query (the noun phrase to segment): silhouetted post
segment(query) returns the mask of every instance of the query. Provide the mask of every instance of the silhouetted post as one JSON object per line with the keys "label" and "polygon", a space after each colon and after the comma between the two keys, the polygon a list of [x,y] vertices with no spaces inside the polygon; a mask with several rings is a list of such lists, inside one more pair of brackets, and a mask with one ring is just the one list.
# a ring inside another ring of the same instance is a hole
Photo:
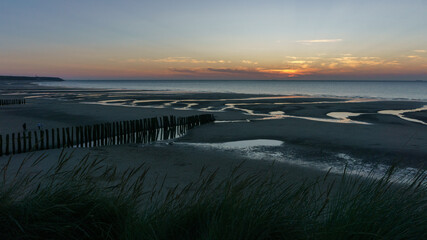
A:
{"label": "silhouetted post", "polygon": [[140,124],[140,120],[136,120],[136,133],[137,131],[136,138],[137,138],[136,141],[138,144],[140,141],[140,132],[141,128]]}
{"label": "silhouetted post", "polygon": [[99,139],[98,125],[96,124],[94,125],[93,126],[93,132],[94,140],[93,138],[94,146],[99,146],[98,137]]}
{"label": "silhouetted post", "polygon": [[62,146],[61,144],[62,148],[65,148],[67,143],[66,142],[65,128],[62,128]]}
{"label": "silhouetted post", "polygon": [[79,131],[80,127],[76,127],[75,129],[76,133],[76,147],[79,147],[79,139],[80,135],[79,134],[80,132]]}
{"label": "silhouetted post", "polygon": [[5,154],[8,155],[10,154],[9,149],[9,134],[7,134],[6,137],[6,143]]}
{"label": "silhouetted post", "polygon": [[18,150],[18,153],[21,153],[22,152],[21,143],[21,137],[19,132],[17,135]]}
{"label": "silhouetted post", "polygon": [[90,126],[88,126],[88,143],[89,147],[92,147],[93,146],[93,142],[92,127]]}
{"label": "silhouetted post", "polygon": [[73,147],[74,145],[74,127],[71,127],[71,141],[70,145],[71,143],[70,147]]}
{"label": "silhouetted post", "polygon": [[3,142],[3,139],[1,134],[0,137],[0,156],[4,155],[3,154],[3,144],[2,146]]}
{"label": "silhouetted post", "polygon": [[97,140],[98,136],[96,135],[98,135],[97,130],[97,125],[94,125],[93,128],[93,135],[94,137],[93,140],[95,148],[97,145]]}
{"label": "silhouetted post", "polygon": [[110,137],[110,128],[111,124],[109,123],[105,123],[105,136],[104,145],[109,145]]}
{"label": "silhouetted post", "polygon": [[99,142],[99,146],[104,146],[104,124],[99,124],[99,137],[100,141]]}
{"label": "silhouetted post", "polygon": [[133,137],[134,139],[133,134],[134,133],[133,126],[133,121],[131,121],[133,120],[129,121],[130,125],[129,127],[130,131],[130,142],[133,143]]}
{"label": "silhouetted post", "polygon": [[119,130],[118,126],[118,122],[115,122],[114,126],[113,124],[114,130],[113,128],[114,143],[112,144],[117,145],[118,143],[118,135],[119,131],[118,128]]}
{"label": "silhouetted post", "polygon": [[128,128],[127,126],[128,130],[128,143],[132,143],[132,125],[131,121],[129,121],[127,122]]}
{"label": "silhouetted post", "polygon": [[44,148],[44,131],[42,130],[40,130],[40,149],[43,150]]}
{"label": "silhouetted post", "polygon": [[113,145],[115,145],[116,135],[116,124],[117,123],[113,122],[110,127],[111,129],[110,128],[111,132],[111,139],[112,137],[111,141],[112,140],[110,144]]}
{"label": "silhouetted post", "polygon": [[89,147],[89,127],[87,126],[85,126],[85,147]]}
{"label": "silhouetted post", "polygon": [[49,149],[49,132],[46,128],[45,132],[46,144],[46,149]]}
{"label": "silhouetted post", "polygon": [[127,139],[127,143],[131,143],[131,122],[129,121],[127,121],[127,135],[128,133]]}
{"label": "silhouetted post", "polygon": [[120,135],[119,140],[119,144],[123,144],[123,123],[121,122],[119,122],[119,137]]}
{"label": "silhouetted post", "polygon": [[55,147],[55,131],[53,127],[51,131],[52,145],[51,144],[52,147],[50,148],[54,149]]}
{"label": "silhouetted post", "polygon": [[85,126],[84,130],[85,138],[84,143],[85,141],[85,147],[87,147],[87,138],[88,140],[87,131],[87,126]]}
{"label": "silhouetted post", "polygon": [[136,143],[136,137],[137,129],[136,122],[134,119],[132,123],[133,130],[132,134],[133,138],[133,142]]}
{"label": "silhouetted post", "polygon": [[128,134],[127,121],[124,121],[123,125],[124,133],[124,142],[123,142],[124,144],[128,143]]}
{"label": "silhouetted post", "polygon": [[139,142],[141,143],[143,140],[143,121],[141,118],[139,121]]}
{"label": "silhouetted post", "polygon": [[61,148],[61,147],[60,132],[58,127],[56,130],[57,144],[57,148]]}
{"label": "silhouetted post", "polygon": [[99,124],[96,124],[96,139],[97,143],[96,144],[97,146],[101,146],[101,129]]}
{"label": "silhouetted post", "polygon": [[98,124],[98,146],[102,146],[104,145],[103,142],[103,132],[104,134],[103,129],[103,124]]}
{"label": "silhouetted post", "polygon": [[110,134],[111,132],[110,131],[111,123],[105,123],[105,136],[104,145],[109,145],[111,134]]}
{"label": "silhouetted post", "polygon": [[39,143],[37,133],[38,132],[34,131],[35,145],[35,149],[38,150],[39,148]]}
{"label": "silhouetted post", "polygon": [[70,131],[69,127],[66,128],[66,132],[67,138],[66,137],[67,141],[66,147],[67,145],[67,147],[71,147],[71,140]]}
{"label": "silhouetted post", "polygon": [[102,124],[102,134],[103,144],[104,146],[107,145],[108,135],[108,128],[109,124]]}
{"label": "silhouetted post", "polygon": [[80,126],[80,146],[83,147],[84,147],[84,130],[83,126]]}

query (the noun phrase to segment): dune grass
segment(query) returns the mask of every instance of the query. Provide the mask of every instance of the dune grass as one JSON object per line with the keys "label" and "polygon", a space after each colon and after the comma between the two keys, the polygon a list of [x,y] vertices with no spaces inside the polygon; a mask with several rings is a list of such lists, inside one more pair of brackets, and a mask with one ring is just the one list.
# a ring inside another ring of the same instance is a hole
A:
{"label": "dune grass", "polygon": [[86,156],[76,164],[71,155],[62,154],[57,163],[47,171],[31,171],[43,158],[26,159],[20,167],[12,171],[8,162],[3,166],[0,176],[0,239],[427,239],[427,205],[425,172],[421,172],[411,182],[394,182],[390,180],[394,171],[393,167],[380,179],[350,176],[344,172],[339,181],[328,181],[328,174],[323,178],[296,183],[283,175],[241,173],[237,167],[227,179],[219,179],[216,172],[202,171],[198,180],[191,184],[166,189],[162,181],[152,184],[148,178],[149,169],[143,165],[121,173],[115,168]]}

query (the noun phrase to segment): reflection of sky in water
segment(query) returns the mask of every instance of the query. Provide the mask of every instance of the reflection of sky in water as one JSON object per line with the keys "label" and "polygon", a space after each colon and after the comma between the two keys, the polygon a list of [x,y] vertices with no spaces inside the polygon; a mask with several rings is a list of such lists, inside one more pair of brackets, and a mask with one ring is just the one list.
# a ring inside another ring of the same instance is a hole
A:
{"label": "reflection of sky in water", "polygon": [[[273,103],[259,102],[228,103],[226,102],[239,101],[268,100],[292,98],[296,96],[284,96],[282,97],[261,97],[251,98],[229,99],[193,99],[171,100],[162,99],[150,100],[139,100],[127,99],[105,100],[97,102],[93,102],[93,104],[112,105],[125,105],[138,107],[155,108],[165,108],[170,107],[179,110],[196,110],[206,112],[223,112],[229,110],[236,110],[250,116],[260,117],[252,120],[270,120],[288,118],[295,118],[313,121],[347,124],[363,124],[367,125],[372,124],[367,122],[353,120],[349,118],[369,113],[337,112],[330,112],[326,114],[327,118],[314,117],[291,115],[286,114],[282,111],[272,111],[268,113],[255,113],[255,110],[251,110],[246,106],[267,105],[303,105],[307,104],[348,103],[355,103],[376,101],[371,99],[357,99],[330,101],[326,101],[290,102],[271,102]],[[427,105],[421,108],[405,110],[386,110],[378,111],[378,114],[387,114],[394,115],[404,120],[423,124],[427,125],[423,121],[406,117],[402,114],[409,112],[413,112],[427,110]],[[224,102],[223,106],[218,107],[214,106],[195,108],[201,102]],[[236,122],[237,119],[233,120],[225,121],[216,121],[219,122]],[[178,104],[181,104],[185,107],[173,107]],[[142,103],[152,103],[149,105],[137,105]]]}
{"label": "reflection of sky in water", "polygon": [[404,116],[405,113],[415,112],[422,111],[426,111],[427,109],[427,105],[426,105],[422,107],[421,108],[405,110],[386,110],[378,111],[379,114],[387,114],[397,116],[402,119],[405,120],[422,124],[427,125],[427,123],[424,122],[420,120],[411,118]]}
{"label": "reflection of sky in water", "polygon": [[[292,95],[290,96],[273,96],[259,97],[237,98],[203,99],[153,99],[139,100],[132,98],[123,98],[124,96],[120,99],[114,99],[102,100],[94,102],[81,102],[81,103],[132,107],[155,108],[172,108],[176,110],[195,110],[205,112],[214,112],[237,111],[252,117],[256,117],[249,120],[270,120],[288,118],[294,118],[322,122],[346,124],[362,124],[367,125],[372,124],[367,122],[352,120],[351,117],[355,117],[366,114],[373,114],[360,112],[356,113],[350,112],[332,112],[326,113],[325,117],[318,117],[290,115],[282,111],[272,111],[265,113],[258,113],[251,109],[251,106],[257,106],[266,105],[271,106],[294,105],[310,105],[358,103],[378,101],[377,99],[360,98],[346,99],[338,99],[334,100],[326,99],[324,101],[304,99],[298,102],[279,102],[279,100],[290,99],[295,99],[308,98],[305,96],[298,96]],[[76,95],[75,93],[59,93],[44,91],[31,96],[27,96],[24,98],[31,98],[56,97],[63,100],[73,96],[82,100],[86,97],[101,97],[103,94],[93,93],[80,93]],[[420,108],[403,110],[381,110],[376,113],[381,114],[394,115],[403,120],[427,125],[424,121],[408,117],[404,115],[405,113],[421,111],[427,110],[427,105]],[[219,123],[240,121],[243,119],[232,119],[227,121],[216,121]],[[217,106],[205,106],[210,102],[221,103]],[[278,100],[278,102],[261,102],[264,100]]]}
{"label": "reflection of sky in water", "polygon": [[[281,141],[268,139],[256,139],[252,140],[237,141],[218,143],[200,143],[178,142],[174,144],[179,145],[188,145],[203,148],[208,148],[226,151],[231,151],[236,153],[249,159],[264,161],[277,161],[299,166],[318,169],[327,171],[331,168],[331,172],[340,174],[346,170],[349,174],[365,176],[371,176],[377,178],[382,178],[390,167],[389,165],[376,163],[370,163],[351,156],[345,153],[335,152],[323,153],[322,158],[302,156],[289,145]],[[409,181],[415,177],[419,170],[415,168],[408,167],[397,169],[391,181]]]}

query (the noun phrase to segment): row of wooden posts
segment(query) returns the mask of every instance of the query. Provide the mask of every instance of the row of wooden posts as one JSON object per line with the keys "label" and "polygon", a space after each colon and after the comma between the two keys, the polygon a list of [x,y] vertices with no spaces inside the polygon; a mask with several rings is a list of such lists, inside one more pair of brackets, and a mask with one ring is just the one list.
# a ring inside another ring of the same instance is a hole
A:
{"label": "row of wooden posts", "polygon": [[0,99],[0,106],[5,105],[20,104],[25,104],[26,102],[26,100],[24,99]]}
{"label": "row of wooden posts", "polygon": [[215,121],[213,114],[204,114],[194,116],[184,117],[166,116],[158,118],[153,118],[125,121],[119,121],[115,122],[73,127],[59,128],[54,128],[50,130],[28,131],[21,133],[6,135],[4,141],[2,135],[0,135],[0,156],[5,155],[28,152],[47,149],[64,148],[89,147],[111,145],[115,145],[133,143],[145,143],[162,140],[172,139],[178,136],[185,134],[187,130],[199,125]]}

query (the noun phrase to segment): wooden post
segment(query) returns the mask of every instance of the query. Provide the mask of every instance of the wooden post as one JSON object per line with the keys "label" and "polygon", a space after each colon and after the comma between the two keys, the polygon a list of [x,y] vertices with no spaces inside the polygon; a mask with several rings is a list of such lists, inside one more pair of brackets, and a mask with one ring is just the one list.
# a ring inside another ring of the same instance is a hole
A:
{"label": "wooden post", "polygon": [[22,152],[21,143],[21,137],[19,132],[17,135],[17,136],[18,150],[17,148],[19,154],[20,153]]}
{"label": "wooden post", "polygon": [[43,150],[44,148],[44,131],[42,130],[40,130],[40,150]]}
{"label": "wooden post", "polygon": [[97,124],[93,127],[95,127],[95,131],[96,137],[95,142],[96,140],[96,146],[99,146],[100,133],[99,132],[99,124]]}
{"label": "wooden post", "polygon": [[117,144],[115,143],[116,135],[115,128],[116,130],[116,124],[117,123],[113,122],[111,128],[111,132],[112,142],[109,144],[113,145]]}
{"label": "wooden post", "polygon": [[71,147],[71,141],[70,130],[68,126],[66,129],[66,136],[67,134],[66,141],[66,147]]}
{"label": "wooden post", "polygon": [[108,133],[108,124],[102,124],[102,134],[103,144],[104,146],[107,145]]}
{"label": "wooden post", "polygon": [[93,142],[92,127],[90,126],[88,126],[88,143],[89,147],[92,147],[93,146]]}
{"label": "wooden post", "polygon": [[69,147],[73,147],[74,145],[74,127],[71,127],[71,146]]}
{"label": "wooden post", "polygon": [[66,143],[65,128],[62,128],[62,148],[65,148],[67,143]]}
{"label": "wooden post", "polygon": [[57,148],[61,148],[61,146],[60,133],[59,128],[56,129],[57,135]]}
{"label": "wooden post", "polygon": [[46,149],[49,149],[49,132],[46,128],[45,132],[46,144]]}
{"label": "wooden post", "polygon": [[85,146],[83,145],[84,143],[84,130],[83,126],[80,126],[80,146],[83,147]]}
{"label": "wooden post", "polygon": [[97,124],[93,125],[93,137],[94,135],[93,140],[95,148],[97,145],[97,140],[98,136],[96,135],[98,135],[97,130],[97,125],[95,125]]}
{"label": "wooden post", "polygon": [[104,124],[99,124],[99,137],[100,139],[99,146],[104,146]]}
{"label": "wooden post", "polygon": [[39,148],[39,143],[37,135],[37,133],[38,132],[34,131],[35,145],[35,149],[38,150]]}
{"label": "wooden post", "polygon": [[123,142],[124,144],[128,143],[128,137],[127,139],[128,135],[128,126],[127,121],[125,121],[123,122],[124,136],[124,142]]}
{"label": "wooden post", "polygon": [[8,155],[9,155],[10,151],[9,153],[9,134],[6,134],[6,143],[5,154]]}
{"label": "wooden post", "polygon": [[84,136],[85,134],[84,139],[84,143],[85,147],[88,147],[88,133],[87,126],[84,126]]}
{"label": "wooden post", "polygon": [[55,131],[53,127],[51,131],[52,143],[51,148],[54,149],[55,147]]}
{"label": "wooden post", "polygon": [[80,132],[79,131],[80,127],[77,126],[75,129],[76,133],[76,147],[79,147],[79,139],[80,135],[79,134]]}
{"label": "wooden post", "polygon": [[133,137],[134,139],[133,134],[134,130],[133,129],[133,121],[131,121],[133,120],[129,121],[130,125],[129,127],[130,133],[130,143],[133,143]]}
{"label": "wooden post", "polygon": [[122,122],[120,122],[122,121],[118,122],[117,129],[118,138],[117,139],[117,145],[123,144],[122,143],[122,128],[123,130],[122,126]]}
{"label": "wooden post", "polygon": [[118,144],[118,132],[119,134],[118,122],[115,122],[114,126],[112,127],[114,127],[113,132],[114,140],[113,138],[114,142],[113,144],[116,145]]}
{"label": "wooden post", "polygon": [[4,155],[3,154],[3,144],[2,146],[3,142],[3,139],[1,134],[0,137],[0,156]]}

